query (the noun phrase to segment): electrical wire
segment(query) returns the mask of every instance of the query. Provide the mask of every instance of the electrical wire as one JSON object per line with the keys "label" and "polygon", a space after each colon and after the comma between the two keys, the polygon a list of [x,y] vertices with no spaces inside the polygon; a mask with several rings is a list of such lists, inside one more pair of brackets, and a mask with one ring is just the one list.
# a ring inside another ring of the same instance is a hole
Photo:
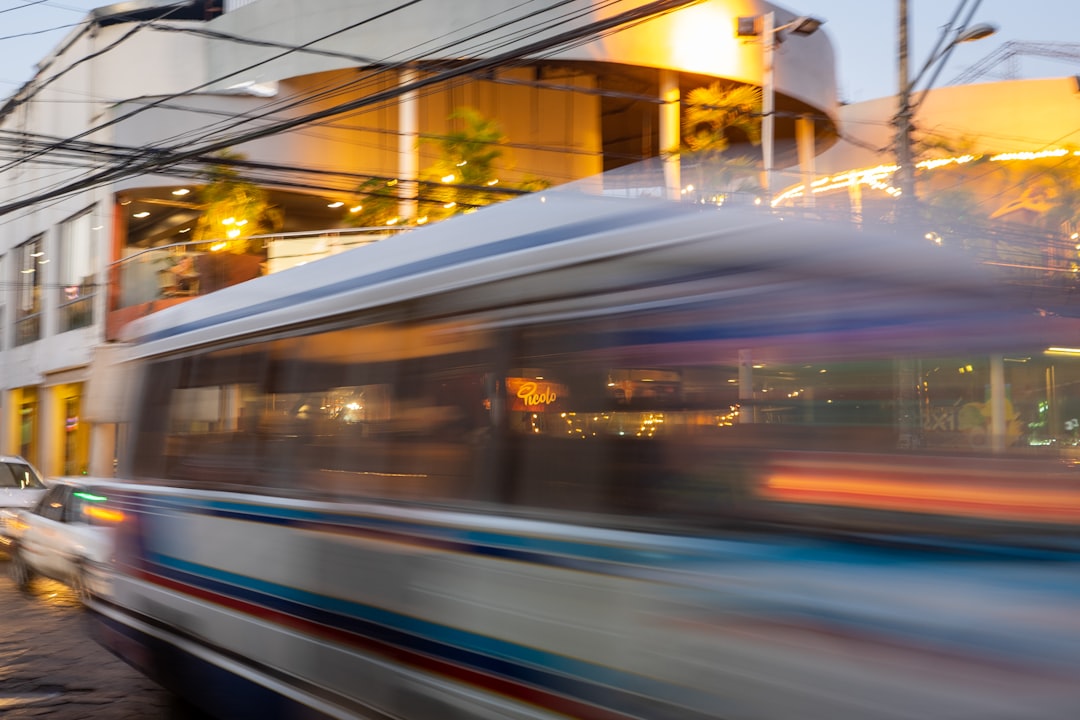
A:
{"label": "electrical wire", "polygon": [[[552,7],[555,5],[549,5],[549,8],[548,9],[554,8]],[[530,1],[531,1],[532,0],[530,0]],[[504,26],[503,25],[503,27],[504,27]]]}
{"label": "electrical wire", "polygon": [[[164,154],[149,148],[153,157],[120,167],[109,169],[36,195],[27,196],[0,206],[0,214],[6,214],[33,204],[43,198],[59,194],[66,195],[122,177],[136,175],[161,168],[169,163],[223,150],[233,145],[273,135],[326,118],[392,99],[412,90],[419,90],[455,77],[494,68],[510,60],[563,46],[591,35],[654,15],[670,12],[702,0],[655,0],[635,9],[593,22],[491,57],[465,62],[462,66],[440,72],[394,88],[297,117],[269,124],[226,140],[207,143],[201,147],[168,154],[166,160],[160,159]],[[110,125],[133,113],[129,113],[98,127]],[[140,111],[164,102],[164,98],[144,107]],[[71,139],[78,139],[89,134],[91,129]],[[420,0],[412,0],[407,6]]]}

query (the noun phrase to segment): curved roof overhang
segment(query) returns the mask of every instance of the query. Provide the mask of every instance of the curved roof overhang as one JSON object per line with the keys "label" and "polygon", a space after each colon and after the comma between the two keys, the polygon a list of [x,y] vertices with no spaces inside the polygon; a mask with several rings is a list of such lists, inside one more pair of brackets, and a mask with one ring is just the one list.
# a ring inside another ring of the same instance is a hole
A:
{"label": "curved roof overhang", "polygon": [[[609,25],[629,9],[645,10],[662,5],[641,0],[610,5],[579,0],[540,12],[520,10],[518,0],[461,0],[444,13],[432,13],[421,4],[399,9],[386,19],[364,22],[376,12],[372,2],[338,6],[337,12],[311,13],[293,0],[261,0],[212,20],[208,25],[218,32],[253,35],[287,46],[300,47],[315,37],[325,38],[312,47],[322,54],[299,52],[284,53],[237,43],[210,43],[208,69],[257,66],[248,72],[222,80],[212,89],[227,90],[244,83],[261,84],[343,68],[412,64],[453,63],[465,69],[475,61],[505,59],[505,65],[593,63],[609,67],[620,66],[622,72],[670,70],[681,74],[761,86],[766,78],[764,38],[736,36],[737,18],[774,13],[776,28],[797,19],[795,13],[762,0],[709,0],[663,4],[667,11],[613,26]],[[773,75],[778,126],[798,115],[810,116],[824,131],[817,134],[828,145],[835,139],[838,122],[834,53],[825,31],[805,36],[776,32]]]}

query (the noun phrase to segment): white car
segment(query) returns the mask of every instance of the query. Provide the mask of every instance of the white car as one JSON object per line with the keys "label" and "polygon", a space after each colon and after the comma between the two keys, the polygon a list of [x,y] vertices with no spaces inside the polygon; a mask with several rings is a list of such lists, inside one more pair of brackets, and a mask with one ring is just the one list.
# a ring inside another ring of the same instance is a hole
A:
{"label": "white car", "polygon": [[12,525],[17,511],[33,507],[46,491],[46,486],[43,482],[40,475],[32,465],[23,458],[16,456],[0,455],[0,548],[11,544]]}
{"label": "white car", "polygon": [[104,590],[105,575],[103,570],[112,556],[115,527],[121,516],[121,512],[106,506],[107,497],[98,487],[72,479],[61,478],[52,482],[33,509],[18,511],[10,553],[12,578],[20,589],[27,589],[37,574],[69,584],[83,600]]}

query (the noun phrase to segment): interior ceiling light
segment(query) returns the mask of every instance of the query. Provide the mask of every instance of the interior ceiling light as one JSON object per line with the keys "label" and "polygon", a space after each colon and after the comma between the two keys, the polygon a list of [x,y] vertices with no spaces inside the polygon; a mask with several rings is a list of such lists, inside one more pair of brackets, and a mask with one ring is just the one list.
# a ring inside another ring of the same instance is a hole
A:
{"label": "interior ceiling light", "polygon": [[140,211],[142,212],[135,213],[134,212],[133,217],[138,218],[144,218],[149,216],[151,214],[147,211]]}
{"label": "interior ceiling light", "polygon": [[180,188],[171,192],[175,196],[182,196],[186,195],[190,193],[190,189],[186,188]]}

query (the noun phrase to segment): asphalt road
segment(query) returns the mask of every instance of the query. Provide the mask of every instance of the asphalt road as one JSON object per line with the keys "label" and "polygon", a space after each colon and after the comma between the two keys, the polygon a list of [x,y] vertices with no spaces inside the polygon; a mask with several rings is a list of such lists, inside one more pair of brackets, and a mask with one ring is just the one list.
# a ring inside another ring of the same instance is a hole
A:
{"label": "asphalt road", "polygon": [[98,645],[88,634],[86,617],[80,603],[65,585],[37,577],[28,592],[19,591],[10,579],[8,556],[0,550],[0,716],[6,720],[42,719],[59,720],[187,720],[196,714],[182,706],[167,692]]}

